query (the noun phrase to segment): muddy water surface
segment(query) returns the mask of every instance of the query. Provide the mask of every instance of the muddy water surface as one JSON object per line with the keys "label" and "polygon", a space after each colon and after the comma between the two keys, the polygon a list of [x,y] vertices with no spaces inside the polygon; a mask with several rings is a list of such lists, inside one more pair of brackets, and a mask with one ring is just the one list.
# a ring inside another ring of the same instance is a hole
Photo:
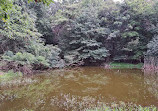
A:
{"label": "muddy water surface", "polygon": [[140,70],[136,69],[107,70],[103,68],[97,67],[84,67],[80,68],[68,69],[55,70],[47,72],[42,74],[38,74],[30,77],[24,77],[9,81],[1,81],[0,92],[0,111],[9,111],[7,110],[16,111],[27,110],[44,111],[48,111],[81,110],[88,108],[98,107],[104,104],[110,104],[112,103],[116,105],[119,104],[134,104],[144,106],[149,106],[153,105],[158,107],[158,76],[155,74],[152,75],[146,74]]}

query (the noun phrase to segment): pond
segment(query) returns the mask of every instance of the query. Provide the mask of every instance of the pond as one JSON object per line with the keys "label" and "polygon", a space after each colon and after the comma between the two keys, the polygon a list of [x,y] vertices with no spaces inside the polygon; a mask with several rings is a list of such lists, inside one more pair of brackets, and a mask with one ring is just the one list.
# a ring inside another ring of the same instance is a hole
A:
{"label": "pond", "polygon": [[9,110],[14,111],[24,111],[28,110],[43,111],[69,111],[73,110],[76,111],[88,109],[96,107],[101,107],[105,105],[112,107],[131,105],[139,106],[140,105],[144,107],[152,105],[158,107],[158,76],[155,74],[151,75],[145,73],[138,69],[113,69],[109,70],[99,67],[83,67],[79,68],[65,69],[55,70],[49,71],[41,74],[37,74],[32,76],[26,77],[20,77],[16,79],[8,81],[1,81],[0,86],[1,84],[0,91],[0,111],[7,111]]}

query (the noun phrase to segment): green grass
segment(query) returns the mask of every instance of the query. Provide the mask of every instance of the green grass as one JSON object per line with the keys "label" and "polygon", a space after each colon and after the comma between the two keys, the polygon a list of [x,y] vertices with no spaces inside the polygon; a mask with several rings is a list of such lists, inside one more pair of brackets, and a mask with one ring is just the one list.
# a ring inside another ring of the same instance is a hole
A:
{"label": "green grass", "polygon": [[2,72],[0,73],[4,73],[0,75],[0,81],[10,80],[16,77],[18,77],[22,76],[22,73],[20,72],[16,72],[16,73],[11,70],[7,72]]}
{"label": "green grass", "polygon": [[110,63],[111,68],[114,69],[122,69],[127,68],[131,69],[136,68],[137,69],[141,69],[143,65],[143,63],[136,64],[124,63],[119,63],[113,62],[115,63]]}

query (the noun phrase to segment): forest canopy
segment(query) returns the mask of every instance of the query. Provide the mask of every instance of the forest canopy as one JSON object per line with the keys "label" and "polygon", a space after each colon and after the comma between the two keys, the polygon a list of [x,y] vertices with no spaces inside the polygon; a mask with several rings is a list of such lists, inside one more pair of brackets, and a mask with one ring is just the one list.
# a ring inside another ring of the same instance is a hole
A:
{"label": "forest canopy", "polygon": [[155,0],[125,0],[121,3],[108,0],[63,0],[60,2],[49,0],[0,0],[0,52],[2,60],[14,62],[19,65],[23,67],[24,66],[31,67],[31,69],[55,68],[59,68],[67,66],[86,65],[100,65],[103,63],[108,63],[114,61],[130,62],[134,63],[143,62],[145,56],[158,56],[158,2]]}

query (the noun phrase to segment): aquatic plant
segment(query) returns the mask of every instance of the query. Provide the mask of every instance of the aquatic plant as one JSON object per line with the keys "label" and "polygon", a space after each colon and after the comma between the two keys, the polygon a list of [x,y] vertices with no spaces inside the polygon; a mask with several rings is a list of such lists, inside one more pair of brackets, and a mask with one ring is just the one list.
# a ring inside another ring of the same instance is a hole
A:
{"label": "aquatic plant", "polygon": [[19,78],[21,79],[17,78],[19,79],[15,79],[7,81],[2,81],[0,82],[1,88],[5,87],[3,88],[7,87],[8,88],[14,87],[18,87],[19,86],[32,84],[37,82],[37,80],[34,80],[30,78]]}
{"label": "aquatic plant", "polygon": [[157,108],[153,106],[147,107],[138,106],[124,107],[120,107],[112,108],[108,106],[104,105],[106,106],[104,106],[101,108],[95,108],[85,110],[87,111],[128,111],[126,110],[131,111],[157,111]]}
{"label": "aquatic plant", "polygon": [[72,94],[61,94],[60,96],[56,96],[52,97],[51,102],[52,105],[55,105],[62,109],[66,110],[67,111],[71,110],[74,111],[78,111],[76,110],[81,111],[124,111],[128,110],[141,111],[157,111],[157,107],[153,106],[146,107],[142,107],[142,106],[131,103],[126,103],[121,101],[117,103],[116,102],[110,103],[106,103],[101,101],[100,99],[91,97],[92,96],[83,96],[85,97],[70,95]]}

